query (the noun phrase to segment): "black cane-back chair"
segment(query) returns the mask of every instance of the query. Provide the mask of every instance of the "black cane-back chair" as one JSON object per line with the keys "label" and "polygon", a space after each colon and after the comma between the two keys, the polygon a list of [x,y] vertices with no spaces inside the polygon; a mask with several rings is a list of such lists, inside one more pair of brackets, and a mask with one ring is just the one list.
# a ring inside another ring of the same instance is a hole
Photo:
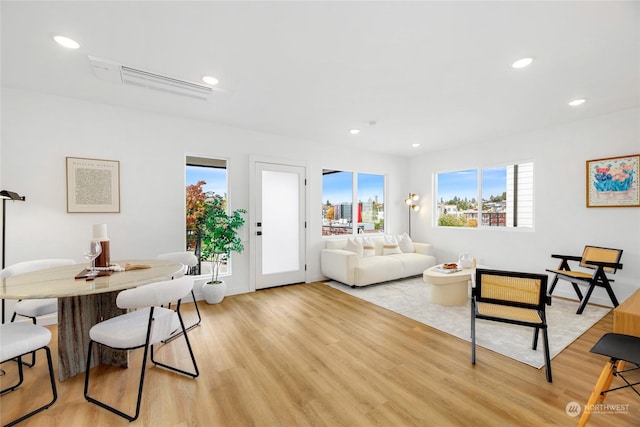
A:
{"label": "black cane-back chair", "polygon": [[[552,294],[559,279],[562,279],[571,283],[580,301],[580,304],[576,314],[582,314],[595,288],[600,287],[604,288],[609,296],[614,307],[618,307],[619,303],[613,290],[610,283],[614,281],[607,274],[615,274],[618,269],[622,269],[622,265],[620,262],[623,250],[592,246],[585,246],[582,256],[558,255],[553,253],[552,258],[557,258],[561,260],[558,269],[549,269],[545,270],[556,274],[550,288],[549,293]],[[591,270],[570,270],[569,261],[579,262],[579,267]],[[578,285],[589,285],[585,295],[583,295]]]}
{"label": "black cane-back chair", "polygon": [[547,294],[547,285],[548,275],[540,274],[483,269],[476,269],[476,284],[472,291],[471,310],[472,363],[475,364],[476,358],[475,344],[476,338],[475,323],[476,319],[482,319],[530,327],[534,328],[534,333],[532,349],[536,350],[540,330],[542,331],[547,382],[552,382],[552,377],[545,310],[545,306],[551,303],[551,299]]}

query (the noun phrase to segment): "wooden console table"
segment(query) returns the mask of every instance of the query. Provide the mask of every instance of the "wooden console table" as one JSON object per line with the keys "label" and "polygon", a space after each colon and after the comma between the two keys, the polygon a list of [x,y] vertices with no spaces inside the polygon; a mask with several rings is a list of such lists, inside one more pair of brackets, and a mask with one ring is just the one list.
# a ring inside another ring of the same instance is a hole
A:
{"label": "wooden console table", "polygon": [[636,336],[640,337],[640,288],[633,293],[633,294],[617,307],[613,311],[614,318],[613,319],[613,332]]}

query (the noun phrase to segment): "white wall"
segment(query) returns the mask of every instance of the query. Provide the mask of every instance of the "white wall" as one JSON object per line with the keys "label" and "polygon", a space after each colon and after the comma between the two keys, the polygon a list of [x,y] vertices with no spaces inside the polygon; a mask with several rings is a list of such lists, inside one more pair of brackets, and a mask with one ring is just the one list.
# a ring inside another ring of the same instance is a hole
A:
{"label": "white wall", "polygon": [[[12,89],[3,89],[0,186],[27,196],[27,202],[7,202],[7,265],[33,258],[68,257],[80,261],[94,223],[108,223],[113,259],[152,258],[157,254],[184,248],[184,154],[227,158],[229,162],[230,206],[251,210],[250,190],[250,156],[286,159],[306,163],[308,176],[308,281],[320,280],[319,251],[323,244],[321,236],[321,172],[323,168],[386,174],[386,222],[391,233],[406,231],[407,209],[402,200],[409,191],[421,194],[421,211],[412,214],[413,240],[434,242],[439,262],[455,260],[460,252],[468,251],[491,267],[541,272],[556,265],[550,253],[580,254],[585,244],[624,248],[623,268],[616,276],[615,289],[621,301],[640,285],[640,208],[585,208],[585,160],[640,152],[639,109],[635,109],[597,118],[443,152],[431,153],[409,160],[322,144],[312,147],[290,139],[196,121]],[[535,161],[536,225],[534,232],[510,232],[503,230],[440,229],[432,227],[432,173],[530,160]],[[121,214],[66,214],[65,156],[119,160],[121,164]],[[234,274],[229,280],[228,294],[251,292],[250,241],[246,250],[242,255],[234,255]],[[565,282],[556,291],[558,295],[573,296]],[[592,300],[606,304],[609,298],[599,290]]]}
{"label": "white wall", "polygon": [[[107,223],[111,245],[111,259],[153,258],[159,253],[180,250],[184,247],[184,154],[226,158],[228,162],[230,207],[249,209],[248,223],[251,224],[250,175],[250,155],[303,162],[307,165],[308,191],[308,281],[320,280],[319,251],[323,246],[321,234],[321,173],[323,168],[385,174],[387,178],[387,223],[395,233],[405,229],[406,218],[401,199],[405,193],[408,160],[323,144],[312,147],[290,139],[196,121],[13,89],[2,89],[2,165],[0,180],[2,187],[26,195],[26,202],[9,203],[7,207],[7,265],[29,259],[49,257],[69,257],[83,262],[82,253],[91,236],[92,223]],[[66,187],[65,160],[66,156],[120,160],[121,214],[66,213]],[[240,255],[234,254],[232,277],[228,278],[228,294],[252,291],[249,250]],[[253,246],[250,240],[244,247],[249,249]]]}
{"label": "white wall", "polygon": [[[631,109],[593,119],[575,122],[503,139],[425,155],[411,160],[410,175],[413,190],[426,196],[421,199],[421,210],[412,218],[414,240],[434,242],[439,262],[456,260],[460,252],[469,252],[488,266],[503,269],[542,272],[547,268],[556,268],[559,261],[550,257],[551,253],[580,255],[585,244],[624,249],[621,262],[625,265],[615,276],[614,290],[621,302],[640,286],[640,208],[586,208],[586,160],[640,153],[640,109]],[[486,230],[453,228],[438,228],[433,226],[433,173],[471,168],[498,166],[511,162],[533,161],[535,170],[535,229],[531,231]],[[560,282],[554,294],[576,298],[568,282]],[[603,289],[597,289],[590,301],[610,305],[609,299]]]}

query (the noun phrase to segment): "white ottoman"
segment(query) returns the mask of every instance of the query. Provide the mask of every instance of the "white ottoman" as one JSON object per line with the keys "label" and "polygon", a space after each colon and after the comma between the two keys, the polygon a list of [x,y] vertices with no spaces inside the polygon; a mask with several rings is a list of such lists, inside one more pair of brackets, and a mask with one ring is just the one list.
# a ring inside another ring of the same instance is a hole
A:
{"label": "white ottoman", "polygon": [[431,301],[438,304],[445,305],[459,305],[464,304],[468,301],[470,281],[476,269],[463,269],[459,271],[450,273],[438,272],[439,265],[428,269],[423,272],[423,280],[430,287],[431,293]]}

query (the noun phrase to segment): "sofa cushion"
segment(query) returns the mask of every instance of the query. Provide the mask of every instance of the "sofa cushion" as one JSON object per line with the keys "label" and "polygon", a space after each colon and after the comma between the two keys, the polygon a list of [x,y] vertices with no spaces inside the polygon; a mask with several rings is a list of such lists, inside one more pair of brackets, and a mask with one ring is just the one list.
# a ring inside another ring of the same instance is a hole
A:
{"label": "sofa cushion", "polygon": [[396,279],[401,277],[403,269],[402,263],[399,259],[395,259],[391,256],[387,257],[377,256],[360,258],[358,264],[354,270],[354,281],[356,286],[362,286]]}
{"label": "sofa cushion", "polygon": [[402,265],[402,271],[400,277],[408,277],[423,274],[424,270],[425,270],[436,265],[436,259],[432,256],[415,253],[401,253],[403,254],[391,255],[384,258],[393,258],[398,260]]}

